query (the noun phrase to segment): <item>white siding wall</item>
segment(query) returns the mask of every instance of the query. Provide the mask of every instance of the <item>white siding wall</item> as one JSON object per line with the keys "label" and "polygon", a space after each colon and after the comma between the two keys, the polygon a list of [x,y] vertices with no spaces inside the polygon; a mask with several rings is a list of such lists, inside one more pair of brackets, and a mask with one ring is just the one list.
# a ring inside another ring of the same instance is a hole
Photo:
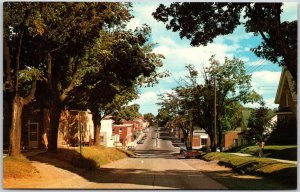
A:
{"label": "white siding wall", "polygon": [[112,120],[110,119],[103,119],[105,120],[101,120],[101,124],[100,137],[103,137],[103,142],[102,140],[100,144],[105,146],[108,147],[113,147],[114,139],[112,136]]}

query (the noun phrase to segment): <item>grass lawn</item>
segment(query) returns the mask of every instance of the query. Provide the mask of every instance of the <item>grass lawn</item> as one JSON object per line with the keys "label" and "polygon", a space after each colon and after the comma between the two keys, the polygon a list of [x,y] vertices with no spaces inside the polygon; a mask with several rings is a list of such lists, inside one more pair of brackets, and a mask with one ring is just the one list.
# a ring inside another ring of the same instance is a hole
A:
{"label": "grass lawn", "polygon": [[[297,159],[297,147],[296,145],[284,146],[266,145],[264,149],[264,153],[267,157],[288,160],[296,161]],[[241,148],[237,151],[235,152],[250,154],[255,156],[258,150],[258,146],[247,146],[249,147],[245,147]]]}
{"label": "grass lawn", "polygon": [[121,150],[114,148],[109,148],[102,146],[93,146],[89,147],[82,147],[82,157],[80,154],[80,150],[78,147],[74,149],[59,148],[57,153],[56,154],[48,153],[42,155],[45,156],[52,158],[56,158],[71,164],[76,167],[80,168],[91,169],[100,168],[100,166],[114,161],[128,157],[131,154],[128,154]]}
{"label": "grass lawn", "polygon": [[[82,158],[79,152],[79,148],[73,149],[64,149],[60,148],[56,154],[50,153],[45,153],[37,155],[39,157],[49,159],[56,159],[61,160],[70,164],[78,168],[92,169],[96,169],[105,164],[130,156],[130,154],[118,149],[112,148],[108,148],[101,146],[97,147],[93,146],[91,147],[82,147]],[[7,157],[3,158],[3,178],[29,178],[35,175],[38,175],[38,170],[32,165],[31,161],[23,156],[17,158]]]}
{"label": "grass lawn", "polygon": [[30,177],[37,174],[38,172],[36,168],[31,164],[31,161],[22,156],[21,156],[17,158],[9,157],[7,157],[3,158],[3,178],[23,178]]}
{"label": "grass lawn", "polygon": [[[297,166],[293,164],[282,163],[267,158],[249,157],[245,157],[237,156],[232,154],[228,154],[220,152],[213,153],[207,153],[201,157],[205,160],[215,160],[219,161],[219,164],[227,166],[231,168],[236,172],[240,173],[241,175],[245,174],[252,175],[256,176],[264,182],[257,182],[261,184],[260,186],[253,186],[253,182],[258,183],[252,179],[238,180],[235,182],[225,177],[221,177],[215,178],[218,180],[233,189],[296,189],[297,183]],[[275,185],[272,188],[271,185]],[[246,185],[243,187],[241,186]]]}

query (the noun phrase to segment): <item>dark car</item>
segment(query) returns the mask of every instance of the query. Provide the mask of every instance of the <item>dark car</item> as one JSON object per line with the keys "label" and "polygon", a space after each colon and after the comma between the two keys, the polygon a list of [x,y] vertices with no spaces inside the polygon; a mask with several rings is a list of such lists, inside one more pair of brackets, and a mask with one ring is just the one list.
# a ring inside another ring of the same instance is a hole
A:
{"label": "dark car", "polygon": [[185,150],[187,151],[183,151],[182,153],[186,159],[191,158],[200,158],[201,156],[200,152],[196,150]]}
{"label": "dark car", "polygon": [[133,146],[127,146],[127,150],[135,150],[135,147]]}
{"label": "dark car", "polygon": [[143,144],[144,142],[144,140],[140,140],[136,143],[139,144]]}

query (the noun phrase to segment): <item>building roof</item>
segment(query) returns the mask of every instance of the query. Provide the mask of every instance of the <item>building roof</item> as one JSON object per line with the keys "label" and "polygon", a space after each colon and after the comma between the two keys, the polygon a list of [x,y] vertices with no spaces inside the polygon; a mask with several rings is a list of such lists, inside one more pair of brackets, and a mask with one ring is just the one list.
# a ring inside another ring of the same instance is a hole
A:
{"label": "building roof", "polygon": [[133,124],[120,124],[118,125],[114,124],[113,127],[123,127],[128,126],[126,127],[130,126],[133,126]]}
{"label": "building roof", "polygon": [[294,92],[295,83],[289,70],[288,71],[286,67],[283,67],[281,74],[281,75],[277,91],[275,99],[275,103],[278,104],[280,103],[280,99],[283,91],[283,89],[285,82],[287,82],[289,90],[291,93],[292,97],[294,101],[297,101],[297,95],[295,91]]}
{"label": "building roof", "polygon": [[107,115],[103,117],[102,120],[112,120],[113,118],[113,116],[111,115]]}

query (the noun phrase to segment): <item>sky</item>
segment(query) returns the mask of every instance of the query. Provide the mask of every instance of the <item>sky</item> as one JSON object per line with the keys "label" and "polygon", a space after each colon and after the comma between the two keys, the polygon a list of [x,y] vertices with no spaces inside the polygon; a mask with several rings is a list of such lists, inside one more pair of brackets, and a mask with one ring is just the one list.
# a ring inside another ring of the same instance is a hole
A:
{"label": "sky", "polygon": [[[134,2],[132,13],[134,17],[128,24],[128,28],[134,29],[145,24],[149,25],[152,30],[151,41],[158,43],[152,52],[163,54],[165,58],[163,61],[163,67],[158,71],[169,70],[170,76],[166,78],[160,79],[159,83],[151,87],[147,87],[139,88],[139,98],[129,104],[135,103],[140,105],[140,114],[151,113],[157,115],[159,107],[156,103],[159,102],[158,96],[166,92],[171,92],[173,88],[178,87],[180,78],[184,78],[188,73],[185,69],[185,65],[190,64],[194,65],[199,71],[203,68],[203,65],[207,66],[208,60],[213,54],[222,63],[225,57],[231,58],[235,57],[244,61],[247,74],[252,74],[252,80],[251,84],[253,89],[257,92],[262,95],[267,107],[276,109],[278,105],[274,103],[278,84],[280,79],[281,69],[278,65],[257,57],[250,49],[256,47],[260,44],[261,40],[260,36],[255,36],[251,33],[246,33],[243,26],[238,26],[232,34],[218,37],[211,43],[206,46],[192,47],[189,40],[180,38],[178,33],[167,30],[162,22],[157,22],[151,15],[156,9],[160,3],[158,2]],[[282,21],[292,21],[297,19],[297,3],[288,2],[283,5]],[[245,104],[246,107],[257,107],[259,104]],[[200,78],[199,83],[202,83]]]}

